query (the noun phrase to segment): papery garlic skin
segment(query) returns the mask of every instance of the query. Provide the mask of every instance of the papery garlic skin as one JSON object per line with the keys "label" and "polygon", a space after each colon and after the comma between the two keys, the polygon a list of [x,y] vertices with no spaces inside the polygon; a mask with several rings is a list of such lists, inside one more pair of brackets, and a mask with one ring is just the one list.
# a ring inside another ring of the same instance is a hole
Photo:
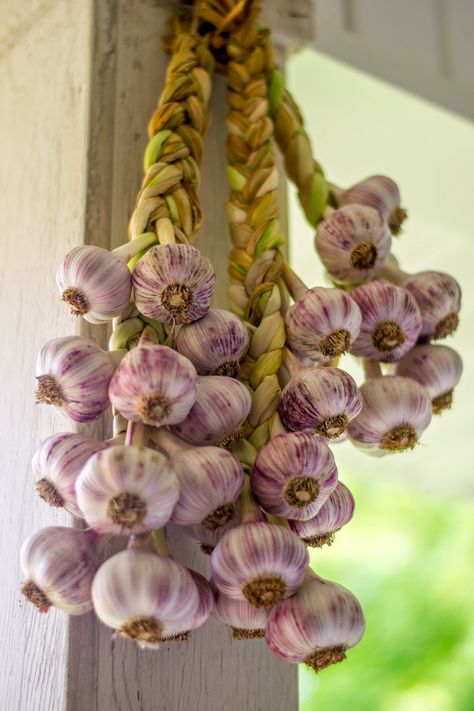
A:
{"label": "papery garlic skin", "polygon": [[265,635],[265,628],[268,618],[268,611],[263,607],[255,607],[245,600],[239,600],[228,597],[219,592],[216,592],[214,614],[215,617],[225,624],[232,628],[232,635],[234,639],[243,640],[263,638]]}
{"label": "papery garlic skin", "polygon": [[88,459],[76,483],[77,501],[89,526],[98,532],[116,535],[134,535],[162,528],[169,521],[179,496],[179,483],[176,474],[167,457],[153,450],[144,447],[124,446],[118,445],[99,452]]}
{"label": "papery garlic skin", "polygon": [[210,446],[189,449],[178,452],[172,457],[171,463],[179,482],[179,497],[172,514],[171,521],[181,525],[202,525],[210,530],[215,530],[232,519],[235,509],[235,503],[241,491],[244,480],[244,472],[240,463],[230,452],[221,448]]}
{"label": "papery garlic skin", "polygon": [[232,438],[246,419],[251,407],[251,396],[244,384],[234,378],[222,376],[198,376],[197,383],[197,397],[186,418],[181,422],[173,426],[172,431],[185,441],[195,445],[201,445],[220,444],[224,438]]}
{"label": "papery garlic skin", "polygon": [[186,526],[184,529],[188,535],[199,543],[202,552],[206,555],[210,555],[225,533],[232,528],[236,527],[241,523],[239,502],[236,502],[236,504],[233,517],[223,525],[213,530],[205,527],[201,524]]}
{"label": "papery garlic skin", "polygon": [[402,360],[397,363],[395,371],[397,375],[409,377],[424,386],[428,392],[432,402],[433,413],[438,414],[451,407],[453,390],[461,378],[463,367],[461,357],[452,349],[444,345],[422,344],[414,347]]}
{"label": "papery garlic skin", "polygon": [[431,421],[432,409],[430,396],[424,387],[410,378],[398,376],[386,376],[368,379],[361,387],[363,406],[361,413],[348,425],[348,436],[354,444],[371,454],[379,456],[393,452],[398,452],[413,448],[418,442],[420,437]]}
{"label": "papery garlic skin", "polygon": [[75,517],[82,519],[83,515],[78,505],[75,487],[76,481],[83,467],[91,456],[107,446],[104,442],[89,439],[79,434],[66,432],[53,435],[43,440],[36,451],[32,460],[32,469],[36,479],[36,486],[39,496],[50,505],[56,507],[63,507]]}
{"label": "papery garlic skin", "polygon": [[422,319],[422,325],[419,337],[426,340],[441,339],[455,332],[458,326],[459,318],[458,314],[461,306],[461,288],[454,278],[447,274],[429,271],[416,274],[403,285],[412,295],[417,302]]}
{"label": "papery garlic skin", "polygon": [[253,493],[264,511],[281,517],[305,520],[314,517],[336,486],[338,474],[333,455],[324,439],[309,432],[303,432],[283,433],[275,436],[258,452],[251,475],[251,484]]}
{"label": "papery garlic skin", "polygon": [[114,555],[102,564],[94,579],[92,587],[92,597],[95,611],[99,619],[106,625],[117,631],[119,635],[137,641],[141,646],[156,647],[169,636],[168,632],[174,625],[187,629],[194,619],[200,604],[200,600],[198,590],[189,571],[178,562],[170,558],[157,555],[151,551],[128,549]]}
{"label": "papery garlic skin", "polygon": [[349,205],[335,211],[320,223],[317,230],[315,244],[319,255],[329,274],[338,283],[361,283],[375,276],[381,269],[391,246],[391,234],[384,220],[376,210],[370,207],[358,205]]}
{"label": "papery garlic skin", "polygon": [[213,611],[215,606],[214,595],[211,587],[208,581],[201,575],[192,569],[188,569],[197,589],[199,597],[199,602],[196,611],[192,617],[189,617],[185,620],[174,623],[168,623],[164,628],[164,641],[184,641],[188,639],[191,631],[200,627],[205,623]]}
{"label": "papery garlic skin", "polygon": [[349,351],[360,330],[361,322],[360,310],[349,294],[340,289],[332,288],[316,287],[308,290],[293,306],[289,308],[285,316],[285,321],[287,333],[287,343],[294,353],[299,357],[323,362]]}
{"label": "papery garlic skin", "polygon": [[282,391],[279,409],[280,416],[287,428],[293,431],[309,429],[320,435],[329,439],[335,439],[344,433],[350,421],[360,413],[362,406],[362,397],[354,380],[350,375],[341,369],[329,367],[313,367],[303,369],[291,378],[289,382]]}
{"label": "papery garlic skin", "polygon": [[397,361],[414,346],[420,333],[422,322],[419,308],[413,296],[405,289],[382,280],[376,280],[358,287],[351,291],[351,296],[359,307],[362,315],[362,322],[359,335],[353,344],[352,351],[353,355],[384,362],[392,363]]}
{"label": "papery garlic skin", "polygon": [[40,612],[47,612],[52,605],[69,615],[80,615],[92,609],[91,592],[91,585],[98,566],[96,546],[97,536],[93,531],[72,528],[51,526],[32,534],[23,544],[20,555],[22,568],[26,579],[21,588],[22,593],[35,605]]}
{"label": "papery garlic skin", "polygon": [[280,526],[263,522],[243,524],[228,531],[217,544],[210,557],[212,576],[216,586],[220,592],[234,599],[245,599],[251,604],[257,607],[270,607],[280,600],[293,594],[301,583],[308,564],[308,555],[305,545],[290,531]]}
{"label": "papery garlic skin", "polygon": [[273,653],[288,662],[297,663],[303,662],[318,672],[330,665],[344,660],[346,650],[355,646],[361,639],[365,630],[365,623],[361,606],[353,594],[341,585],[319,578],[312,578],[304,583],[294,596],[278,604],[271,610],[266,629],[265,639]]}
{"label": "papery garlic skin", "polygon": [[289,524],[292,531],[310,547],[320,547],[325,544],[330,545],[334,539],[334,534],[352,519],[355,506],[355,502],[351,492],[342,482],[338,481],[336,487],[331,493],[317,513],[313,518],[306,520],[289,520]]}
{"label": "papery garlic skin", "polygon": [[157,427],[180,422],[187,416],[197,397],[197,376],[195,368],[189,360],[167,346],[155,345],[147,345],[138,347],[128,352],[117,368],[111,381],[109,391],[111,403],[121,414],[129,420]]}
{"label": "papery garlic skin", "polygon": [[397,235],[400,233],[402,224],[407,216],[406,210],[401,207],[400,193],[398,187],[394,181],[387,176],[375,175],[368,178],[356,184],[342,193],[340,203],[343,206],[351,204],[355,204],[364,205],[372,207],[378,211],[387,223],[392,234]]}
{"label": "papery garlic skin", "polygon": [[135,303],[140,312],[150,318],[169,324],[178,324],[189,323],[203,317],[209,309],[216,280],[215,272],[209,259],[193,246],[182,244],[161,244],[153,247],[137,262],[133,272],[133,282]]}
{"label": "papery garlic skin", "polygon": [[244,357],[248,349],[250,340],[248,329],[240,319],[229,311],[221,309],[209,309],[208,314],[198,321],[182,326],[176,338],[176,347],[178,351],[192,362],[200,375],[214,374],[234,376],[238,373],[240,360]]}
{"label": "papery garlic skin", "polygon": [[84,317],[88,322],[95,324],[103,324],[118,316],[129,304],[132,284],[130,272],[125,261],[112,252],[96,246],[88,245],[74,248],[65,256],[56,273],[56,282],[63,301],[68,304],[73,314]]}
{"label": "papery garlic skin", "polygon": [[108,388],[114,369],[112,361],[106,353],[90,339],[79,336],[71,336],[52,339],[41,350],[36,361],[36,399],[39,404],[53,404],[65,415],[74,421],[84,423],[96,421],[105,413],[109,406]]}

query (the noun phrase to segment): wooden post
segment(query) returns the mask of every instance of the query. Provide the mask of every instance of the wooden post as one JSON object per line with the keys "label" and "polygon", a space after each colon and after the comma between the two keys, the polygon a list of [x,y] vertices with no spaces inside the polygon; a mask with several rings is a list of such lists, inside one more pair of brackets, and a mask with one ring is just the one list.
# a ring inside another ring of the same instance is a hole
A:
{"label": "wooden post", "polygon": [[[3,244],[2,310],[6,320],[1,332],[4,370],[3,397],[4,407],[0,447],[4,458],[3,491],[9,499],[0,518],[1,559],[7,576],[1,623],[0,708],[15,711],[152,711],[294,711],[297,707],[297,668],[273,657],[263,641],[232,641],[229,631],[212,619],[186,643],[173,643],[158,652],[143,651],[117,638],[91,614],[68,620],[55,610],[42,617],[20,599],[18,553],[22,539],[41,526],[68,523],[66,515],[49,510],[35,495],[29,461],[38,442],[51,433],[67,430],[69,424],[48,408],[33,408],[34,356],[46,340],[78,331],[104,340],[104,332],[78,324],[58,300],[54,283],[55,269],[62,255],[76,244],[91,243],[110,248],[124,241],[141,174],[142,153],[146,142],[146,127],[161,90],[167,59],[160,46],[171,3],[154,0],[10,0],[0,8],[0,28],[6,28],[0,51],[2,109],[0,132],[2,139],[1,183],[4,206],[0,214]],[[213,123],[205,141],[201,194],[206,221],[197,243],[213,260],[220,280],[215,304],[226,306],[226,266],[229,244],[223,206],[228,192],[225,176],[225,80],[216,76],[210,108]],[[280,44],[289,39],[311,40],[311,0],[267,0],[267,17]],[[172,534],[171,547],[181,561],[206,574],[207,560],[194,543],[178,532]],[[94,436],[103,437],[107,423],[92,428]]]}

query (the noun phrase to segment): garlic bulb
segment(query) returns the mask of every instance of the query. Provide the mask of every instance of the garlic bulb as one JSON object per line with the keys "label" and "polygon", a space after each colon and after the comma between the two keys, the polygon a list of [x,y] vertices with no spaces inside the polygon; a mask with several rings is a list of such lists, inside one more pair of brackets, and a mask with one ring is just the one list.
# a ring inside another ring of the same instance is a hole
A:
{"label": "garlic bulb", "polygon": [[138,347],[128,352],[117,368],[111,381],[109,391],[111,403],[124,417],[134,422],[140,422],[157,427],[180,422],[187,416],[197,397],[197,375],[194,367],[189,360],[167,346],[155,345],[148,345]]}
{"label": "garlic bulb", "polygon": [[361,283],[375,276],[381,269],[391,246],[391,234],[384,220],[376,210],[370,207],[358,205],[350,205],[337,210],[320,223],[317,230],[315,243],[317,251],[329,274],[338,283]]}
{"label": "garlic bulb", "polygon": [[256,607],[245,600],[239,599],[239,600],[228,597],[217,591],[215,601],[214,616],[222,622],[232,628],[232,635],[234,639],[243,640],[262,638],[265,636],[265,628],[268,618],[268,612],[265,607]]}
{"label": "garlic bulb", "polygon": [[285,319],[288,346],[295,352],[298,357],[319,361],[325,361],[338,356],[350,350],[353,342],[358,336],[361,324],[361,315],[358,307],[349,294],[340,289],[318,287],[306,290],[302,297],[286,312]]}
{"label": "garlic bulb", "polygon": [[188,358],[195,366],[200,375],[210,374],[235,376],[239,370],[239,363],[248,350],[250,337],[246,326],[238,317],[228,311],[220,309],[210,309],[206,315],[198,321],[183,326],[180,330],[176,339],[176,347],[179,352]]}
{"label": "garlic bulb", "polygon": [[184,244],[162,244],[152,247],[137,263],[133,272],[133,282],[135,303],[140,312],[150,318],[169,324],[180,324],[192,322],[204,316],[208,311],[211,301],[216,279],[215,273],[210,260],[194,247]]}
{"label": "garlic bulb", "polygon": [[36,366],[36,403],[55,405],[64,415],[77,422],[92,422],[100,418],[105,412],[109,405],[108,388],[114,369],[112,361],[106,353],[90,339],[78,335],[53,339],[42,348],[38,356]]}
{"label": "garlic bulb", "polygon": [[386,176],[376,175],[368,178],[360,182],[343,192],[339,203],[343,206],[351,204],[356,204],[369,206],[376,209],[387,223],[390,230],[393,235],[399,235],[402,225],[407,216],[406,210],[400,206],[400,195],[398,187],[395,182]]}
{"label": "garlic bulb", "polygon": [[70,615],[81,615],[92,608],[91,595],[92,580],[98,567],[96,545],[98,538],[94,531],[53,526],[42,529],[31,535],[23,544],[20,555],[22,568],[26,578],[21,587],[21,592],[41,612],[47,612],[52,605]]}
{"label": "garlic bulb", "polygon": [[63,260],[56,273],[56,282],[63,301],[68,304],[73,314],[84,317],[88,322],[95,324],[101,324],[109,321],[120,314],[129,304],[132,284],[130,272],[125,261],[112,252],[96,246],[87,245],[73,248]]}
{"label": "garlic bulb", "polygon": [[302,539],[308,546],[315,547],[320,547],[325,544],[329,545],[333,542],[335,533],[351,520],[354,512],[355,503],[351,491],[339,480],[336,486],[317,513],[314,517],[308,520],[289,520],[289,524],[292,531]]}
{"label": "garlic bulb", "polygon": [[451,407],[453,391],[460,379],[463,369],[462,359],[453,349],[443,345],[422,344],[416,346],[399,361],[396,366],[396,375],[410,377],[425,387],[432,401],[433,414],[437,414]]}
{"label": "garlic bulb", "polygon": [[347,373],[341,369],[329,367],[314,367],[303,369],[292,377],[282,392],[279,410],[282,420],[288,429],[293,430],[311,429],[317,434],[330,439],[335,439],[344,433],[350,421],[360,413],[362,406],[362,397],[353,378]]}
{"label": "garlic bulb", "polygon": [[211,554],[210,561],[213,580],[219,591],[234,599],[244,599],[256,607],[270,607],[295,592],[301,583],[308,564],[308,555],[305,545],[289,530],[280,526],[263,522],[247,523],[229,530],[218,543]]}
{"label": "garlic bulb", "polygon": [[197,398],[185,419],[178,424],[173,426],[172,431],[186,441],[195,445],[216,444],[221,445],[239,436],[239,429],[245,420],[250,410],[251,404],[251,396],[244,384],[234,378],[223,376],[199,376],[197,380]]}
{"label": "garlic bulb", "polygon": [[215,607],[214,596],[212,589],[208,581],[202,575],[191,569],[188,570],[196,586],[198,592],[199,598],[198,606],[193,616],[181,621],[174,623],[168,623],[166,626],[166,638],[162,641],[184,641],[188,639],[191,631],[203,625],[208,619]]}
{"label": "garlic bulb", "polygon": [[179,485],[177,477],[167,458],[158,452],[143,447],[125,446],[118,445],[99,452],[88,459],[76,483],[77,500],[87,522],[94,530],[115,535],[133,535],[162,528],[169,521],[179,495]]}
{"label": "garlic bulb", "polygon": [[36,488],[40,497],[50,505],[56,507],[63,507],[74,516],[82,519],[83,515],[78,505],[75,485],[82,468],[91,456],[106,447],[105,443],[87,438],[79,434],[66,432],[53,435],[42,441],[32,460],[32,467],[36,480]]}
{"label": "garlic bulb", "polygon": [[353,594],[341,585],[316,577],[306,581],[293,597],[278,604],[271,610],[266,629],[266,642],[277,656],[289,662],[296,663],[303,662],[318,672],[330,665],[345,660],[346,651],[356,645],[361,639],[365,630],[365,623],[361,606]]}
{"label": "garlic bulb", "polygon": [[421,314],[422,322],[420,337],[427,340],[444,338],[456,331],[459,321],[458,313],[461,305],[461,288],[454,278],[447,274],[429,271],[425,271],[413,276],[403,285],[411,293],[417,302]]}
{"label": "garlic bulb", "polygon": [[283,433],[275,436],[258,452],[251,476],[252,491],[265,512],[282,517],[306,520],[315,515],[319,510],[336,486],[338,474],[334,458],[324,439],[306,431],[305,432]]}
{"label": "garlic bulb", "polygon": [[92,599],[97,616],[106,625],[114,629],[123,637],[134,640],[141,646],[156,647],[173,634],[172,630],[177,628],[188,629],[194,620],[200,604],[200,598],[195,582],[187,569],[172,558],[157,555],[149,550],[128,549],[114,555],[102,564],[94,579],[92,587]]}
{"label": "garlic bulb", "polygon": [[422,433],[428,426],[431,420],[432,409],[430,396],[424,387],[410,378],[398,376],[384,376],[386,377],[371,378],[362,385],[361,390],[363,401],[362,412],[349,424],[348,434],[353,443],[373,454],[380,456],[392,452],[397,452],[412,448],[417,444]]}
{"label": "garlic bulb", "polygon": [[226,524],[233,518],[235,511],[235,503],[241,491],[244,480],[244,473],[242,467],[236,458],[225,449],[210,446],[183,450],[176,453],[172,458],[171,463],[179,481],[179,497],[171,517],[172,522],[183,525],[194,525],[199,524],[212,531]]}
{"label": "garlic bulb", "polygon": [[395,362],[411,349],[416,342],[422,326],[420,311],[413,296],[405,289],[381,280],[377,280],[358,287],[351,292],[352,297],[359,307],[362,315],[362,323],[359,334],[352,347],[352,354],[373,360],[387,362]]}

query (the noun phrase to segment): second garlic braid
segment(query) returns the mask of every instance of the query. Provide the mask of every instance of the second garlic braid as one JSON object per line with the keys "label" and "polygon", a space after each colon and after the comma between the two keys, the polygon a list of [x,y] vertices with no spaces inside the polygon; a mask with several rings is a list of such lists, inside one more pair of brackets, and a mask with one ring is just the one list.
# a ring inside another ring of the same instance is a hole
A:
{"label": "second garlic braid", "polygon": [[[278,215],[278,174],[272,142],[273,124],[268,115],[268,75],[273,63],[267,31],[249,23],[230,36],[227,48],[229,62],[227,67],[229,112],[227,122],[229,134],[227,144],[228,165],[227,170],[231,191],[227,206],[227,211],[234,248],[230,255],[229,272],[235,283],[230,289],[231,307],[251,325],[252,333],[249,354],[242,365],[241,376],[248,381],[252,392],[252,408],[248,418],[247,439],[256,449],[260,449],[269,438],[272,418],[277,409],[280,395],[280,387],[277,374],[282,362],[282,352],[285,342],[284,321],[280,312],[282,296],[278,282],[284,265],[284,259],[278,248],[284,241]],[[242,441],[238,448],[246,447]]]}

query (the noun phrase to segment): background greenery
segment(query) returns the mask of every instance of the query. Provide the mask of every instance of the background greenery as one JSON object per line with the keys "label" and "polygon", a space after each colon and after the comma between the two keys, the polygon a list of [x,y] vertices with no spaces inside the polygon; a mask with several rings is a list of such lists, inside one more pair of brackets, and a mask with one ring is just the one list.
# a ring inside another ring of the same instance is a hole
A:
{"label": "background greenery", "polygon": [[[473,440],[470,429],[474,375],[467,365],[474,356],[472,329],[474,314],[474,281],[471,274],[474,257],[474,125],[469,121],[312,50],[296,54],[288,64],[288,83],[303,111],[316,154],[331,180],[345,187],[375,172],[388,174],[398,182],[410,216],[402,236],[393,247],[405,270],[437,269],[453,273],[463,286],[462,326],[450,344],[462,353],[466,370],[455,396],[453,410],[435,419],[420,444],[413,452],[379,459],[370,458],[344,442],[334,448],[341,479],[351,487],[356,499],[356,518],[338,534],[332,547],[313,553],[312,564],[317,572],[350,588],[362,602],[368,627],[361,645],[349,652],[346,661],[317,675],[301,666],[300,674],[300,710],[309,711],[474,711],[474,511]],[[313,252],[313,233],[302,217],[293,191],[290,202],[291,258],[295,269],[310,287],[325,282],[324,274]],[[360,380],[362,371],[354,361],[344,360],[342,365]]]}

